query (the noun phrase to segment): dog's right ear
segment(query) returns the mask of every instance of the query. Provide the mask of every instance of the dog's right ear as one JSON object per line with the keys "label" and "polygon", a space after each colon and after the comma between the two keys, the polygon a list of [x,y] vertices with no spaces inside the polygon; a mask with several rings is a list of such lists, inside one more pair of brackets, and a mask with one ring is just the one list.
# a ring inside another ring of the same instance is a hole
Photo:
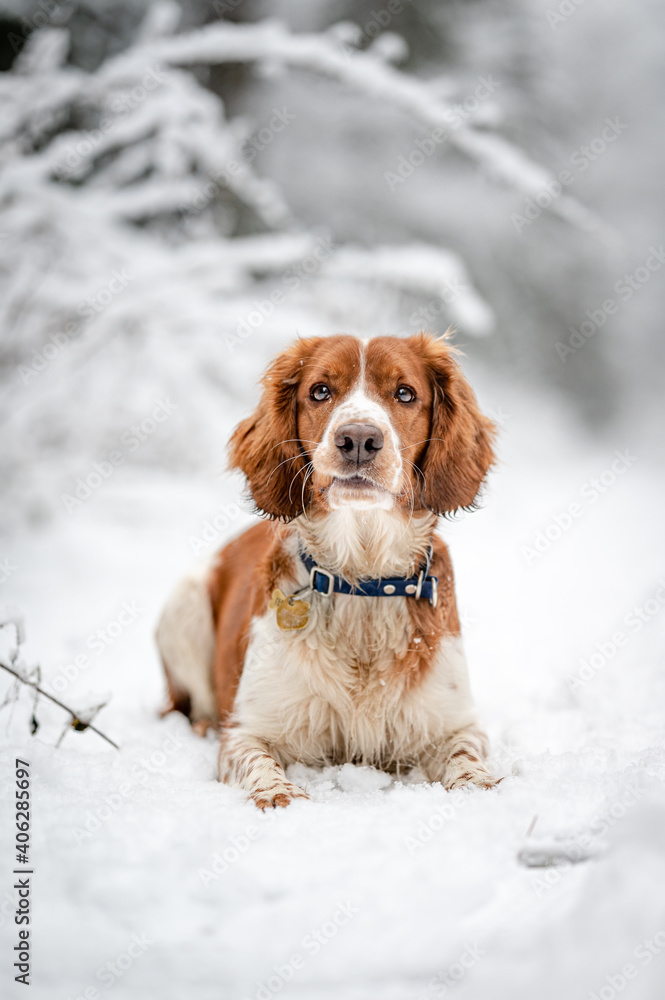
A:
{"label": "dog's right ear", "polygon": [[259,512],[274,520],[291,521],[305,510],[311,498],[311,489],[305,480],[308,461],[298,437],[297,391],[305,364],[320,341],[320,338],[309,338],[298,341],[272,361],[262,379],[263,391],[255,412],[236,427],[230,441],[230,468],[242,470],[247,480],[249,491]]}
{"label": "dog's right ear", "polygon": [[409,339],[414,349],[418,350],[427,362],[432,384],[433,399],[429,443],[419,465],[423,474],[423,501],[425,506],[439,515],[449,514],[459,509],[474,509],[482,485],[495,460],[493,446],[496,430],[494,423],[481,413],[472,389],[454,358],[454,352],[443,338],[436,339],[428,335],[421,334]]}

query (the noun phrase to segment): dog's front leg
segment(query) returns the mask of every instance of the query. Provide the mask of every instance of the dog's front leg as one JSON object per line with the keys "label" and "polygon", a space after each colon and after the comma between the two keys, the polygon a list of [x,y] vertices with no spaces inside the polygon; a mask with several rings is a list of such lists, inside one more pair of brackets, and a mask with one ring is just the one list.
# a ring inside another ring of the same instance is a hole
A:
{"label": "dog's front leg", "polygon": [[440,781],[448,791],[469,784],[484,788],[491,788],[498,784],[501,779],[494,779],[484,763],[488,750],[487,736],[475,726],[461,729],[446,738],[435,758],[427,761],[423,767],[431,781]]}
{"label": "dog's front leg", "polygon": [[288,780],[282,767],[271,753],[267,742],[246,732],[240,727],[231,727],[223,733],[220,746],[219,761],[219,780],[246,790],[251,798],[260,809],[277,806],[287,806],[294,798],[310,798],[303,790]]}

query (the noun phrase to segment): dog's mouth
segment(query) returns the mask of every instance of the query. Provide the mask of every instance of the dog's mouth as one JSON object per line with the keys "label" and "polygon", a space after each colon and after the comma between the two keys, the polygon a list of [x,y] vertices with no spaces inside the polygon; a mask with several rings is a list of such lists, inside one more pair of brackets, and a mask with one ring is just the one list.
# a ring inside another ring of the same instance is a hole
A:
{"label": "dog's mouth", "polygon": [[346,489],[353,491],[376,491],[387,492],[384,488],[374,481],[366,477],[359,474],[355,474],[347,477],[340,476],[334,477],[331,484],[339,488]]}
{"label": "dog's mouth", "polygon": [[389,509],[394,505],[395,500],[392,493],[372,479],[360,474],[356,474],[349,476],[334,476],[325,492],[326,501],[332,509],[347,507],[367,510],[376,508]]}

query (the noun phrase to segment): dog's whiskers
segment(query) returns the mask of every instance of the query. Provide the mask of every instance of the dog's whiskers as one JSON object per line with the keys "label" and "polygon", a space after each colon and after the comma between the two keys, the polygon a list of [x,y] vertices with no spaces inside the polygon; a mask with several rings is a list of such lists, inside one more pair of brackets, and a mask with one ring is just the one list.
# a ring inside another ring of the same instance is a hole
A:
{"label": "dog's whiskers", "polygon": [[297,460],[303,457],[300,455],[296,455],[281,462],[273,469],[268,478],[267,483],[269,483],[273,476],[279,469],[283,465]]}
{"label": "dog's whiskers", "polygon": [[446,440],[438,437],[432,437],[416,442],[412,443],[397,450],[402,452],[411,448],[417,447],[418,445],[423,444],[429,443],[435,441],[444,441]]}
{"label": "dog's whiskers", "polygon": [[[308,462],[307,464],[297,471],[290,481],[288,497],[289,501],[292,499],[291,494],[292,487],[295,480],[297,476],[309,470],[313,471],[313,462]],[[302,495],[303,509],[304,511],[304,486],[307,480],[308,476],[307,474],[303,482],[303,491]]]}

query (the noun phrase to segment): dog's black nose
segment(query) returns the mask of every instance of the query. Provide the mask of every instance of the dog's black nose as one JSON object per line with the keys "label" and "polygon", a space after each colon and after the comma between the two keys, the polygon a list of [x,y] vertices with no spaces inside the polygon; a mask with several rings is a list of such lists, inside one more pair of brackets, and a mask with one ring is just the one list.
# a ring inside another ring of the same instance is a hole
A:
{"label": "dog's black nose", "polygon": [[336,446],[340,451],[345,459],[357,465],[373,460],[378,452],[383,448],[384,438],[382,431],[377,427],[369,423],[349,423],[341,426],[336,431],[334,441]]}

